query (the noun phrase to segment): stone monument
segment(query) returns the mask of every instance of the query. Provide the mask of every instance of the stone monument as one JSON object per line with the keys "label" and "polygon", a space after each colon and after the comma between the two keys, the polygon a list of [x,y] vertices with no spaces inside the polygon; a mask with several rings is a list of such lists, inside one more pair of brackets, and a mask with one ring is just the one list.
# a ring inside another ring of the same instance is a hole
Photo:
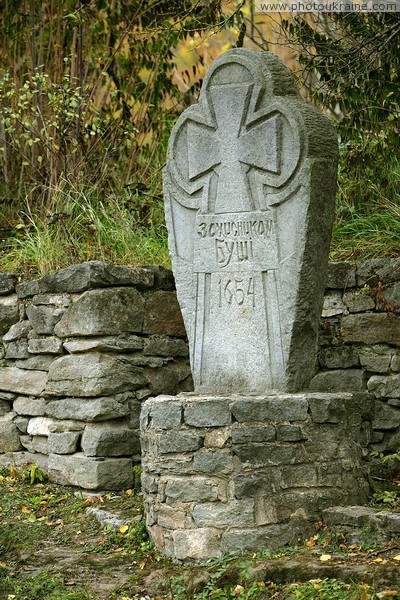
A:
{"label": "stone monument", "polygon": [[143,483],[149,531],[159,549],[178,559],[210,557],[228,550],[289,543],[324,506],[365,497],[366,490],[361,467],[360,431],[369,411],[349,393],[338,396],[304,393],[315,371],[318,327],[322,304],[335,197],[338,149],[335,131],[327,117],[301,99],[290,71],[271,53],[235,48],[216,59],[205,76],[199,102],[183,112],[171,134],[164,177],[165,206],[170,248],[178,296],[190,344],[190,354],[195,393],[177,397],[162,396],[145,402],[142,412]]}

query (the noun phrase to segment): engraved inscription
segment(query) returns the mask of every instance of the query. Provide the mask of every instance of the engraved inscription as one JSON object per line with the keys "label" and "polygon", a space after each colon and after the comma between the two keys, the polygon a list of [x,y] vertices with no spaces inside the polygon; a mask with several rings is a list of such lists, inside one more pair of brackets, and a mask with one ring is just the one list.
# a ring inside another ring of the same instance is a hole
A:
{"label": "engraved inscription", "polygon": [[235,276],[232,277],[220,278],[218,282],[219,296],[219,307],[228,306],[234,304],[239,306],[246,304],[255,307],[254,277],[248,277],[242,278]]}
{"label": "engraved inscription", "polygon": [[234,272],[274,269],[278,266],[276,234],[276,227],[270,211],[253,211],[242,213],[227,213],[223,215],[208,215],[201,213],[197,216],[196,227],[197,236],[195,241],[194,264],[195,271],[212,273],[221,271]]}
{"label": "engraved inscription", "polygon": [[209,222],[209,223],[202,221],[198,224],[198,235],[203,238],[208,237],[214,238],[221,240],[229,236],[235,237],[240,236],[267,237],[273,233],[274,227],[273,219],[264,219],[242,220],[221,220]]}
{"label": "engraved inscription", "polygon": [[217,262],[218,266],[222,268],[227,266],[231,262],[232,258],[238,262],[249,260],[253,258],[253,247],[252,240],[238,241],[224,241],[216,240],[216,244]]}

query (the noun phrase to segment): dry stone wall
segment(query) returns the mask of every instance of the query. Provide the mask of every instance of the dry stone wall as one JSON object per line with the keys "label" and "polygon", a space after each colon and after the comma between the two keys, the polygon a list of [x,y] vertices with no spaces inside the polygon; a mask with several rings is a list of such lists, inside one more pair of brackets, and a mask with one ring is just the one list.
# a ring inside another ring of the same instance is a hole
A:
{"label": "dry stone wall", "polygon": [[[3,339],[0,372],[0,464],[34,462],[48,471],[52,480],[89,489],[117,489],[132,485],[132,463],[139,461],[139,415],[143,399],[161,394],[175,395],[192,389],[186,335],[176,297],[171,271],[157,267],[139,268],[117,267],[94,261],[59,271],[35,281],[20,282],[12,275],[0,272],[0,335]],[[371,447],[380,450],[394,450],[400,446],[400,259],[367,261],[360,264],[330,263],[320,330],[319,370],[309,388],[315,392],[368,392],[376,398]]]}
{"label": "dry stone wall", "polygon": [[0,370],[0,449],[2,464],[34,462],[47,470],[52,481],[92,489],[118,489],[131,486],[133,477],[132,461],[140,462],[139,417],[142,400],[148,396],[169,393],[175,394],[192,388],[185,329],[175,295],[173,278],[170,271],[157,267],[135,269],[93,261],[61,270],[35,281],[18,283],[15,277],[4,273],[0,274],[0,326],[3,354]]}
{"label": "dry stone wall", "polygon": [[388,450],[393,451],[400,447],[400,259],[372,259],[356,265],[347,263],[333,263],[329,264],[328,279],[320,328],[319,345],[319,371],[309,386],[312,391],[334,392],[345,391],[368,391],[376,398],[371,445],[373,449],[380,451]]}

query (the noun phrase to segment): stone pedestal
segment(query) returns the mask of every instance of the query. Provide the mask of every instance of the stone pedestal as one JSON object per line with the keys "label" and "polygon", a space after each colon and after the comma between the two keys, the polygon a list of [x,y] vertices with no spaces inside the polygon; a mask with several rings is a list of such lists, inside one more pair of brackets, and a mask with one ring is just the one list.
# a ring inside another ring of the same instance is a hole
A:
{"label": "stone pedestal", "polygon": [[294,543],[310,534],[323,509],[336,505],[363,504],[369,492],[363,460],[363,450],[369,439],[372,404],[367,394],[280,393],[261,396],[212,396],[189,394],[151,398],[144,403],[141,416],[142,468],[142,485],[145,499],[148,530],[158,550],[175,559],[204,559],[218,556],[227,551],[271,549]]}

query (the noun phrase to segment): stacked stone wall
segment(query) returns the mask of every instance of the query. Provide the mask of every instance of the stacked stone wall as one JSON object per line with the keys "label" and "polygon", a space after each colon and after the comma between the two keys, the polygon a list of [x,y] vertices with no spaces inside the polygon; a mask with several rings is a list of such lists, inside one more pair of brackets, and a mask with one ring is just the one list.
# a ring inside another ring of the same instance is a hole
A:
{"label": "stacked stone wall", "polygon": [[[59,271],[34,281],[20,282],[12,275],[0,272],[0,335],[2,339],[0,374],[0,464],[34,462],[48,471],[52,480],[91,489],[126,487],[132,483],[132,463],[140,461],[139,416],[142,402],[148,397],[163,394],[175,395],[192,389],[186,336],[175,292],[173,277],[169,270],[156,267],[141,268],[115,267],[94,261]],[[367,261],[361,264],[331,263],[320,330],[319,370],[309,388],[316,392],[369,392],[376,398],[371,447],[378,450],[394,450],[400,446],[400,259]]]}
{"label": "stacked stone wall", "polygon": [[314,391],[334,392],[349,391],[368,391],[376,398],[371,447],[379,451],[393,451],[400,447],[400,259],[372,259],[356,265],[347,263],[330,263],[319,337],[318,373],[311,382],[310,389]]}
{"label": "stacked stone wall", "polygon": [[93,489],[119,489],[132,486],[133,476],[132,463],[140,461],[139,418],[141,403],[146,397],[163,393],[175,394],[192,387],[185,330],[176,298],[173,278],[170,270],[154,267],[133,269],[93,261],[58,271],[39,280],[18,283],[16,278],[4,273],[0,275],[0,334],[2,338],[2,357],[0,371],[0,455],[2,464],[34,462],[46,470],[52,481]]}

